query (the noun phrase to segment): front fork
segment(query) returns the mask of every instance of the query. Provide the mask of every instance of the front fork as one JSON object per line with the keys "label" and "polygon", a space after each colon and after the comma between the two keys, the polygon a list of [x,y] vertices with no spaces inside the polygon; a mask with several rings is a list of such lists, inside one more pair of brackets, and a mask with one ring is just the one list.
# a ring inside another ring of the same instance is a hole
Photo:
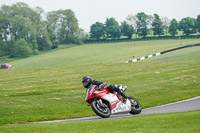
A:
{"label": "front fork", "polygon": [[97,103],[100,107],[105,108],[105,106],[102,101],[102,99],[99,99],[98,98]]}
{"label": "front fork", "polygon": [[[98,98],[94,99],[95,100],[96,100],[98,105],[101,107],[105,108],[105,106],[102,101],[102,99],[96,99]],[[91,104],[88,104],[88,106],[91,106]]]}

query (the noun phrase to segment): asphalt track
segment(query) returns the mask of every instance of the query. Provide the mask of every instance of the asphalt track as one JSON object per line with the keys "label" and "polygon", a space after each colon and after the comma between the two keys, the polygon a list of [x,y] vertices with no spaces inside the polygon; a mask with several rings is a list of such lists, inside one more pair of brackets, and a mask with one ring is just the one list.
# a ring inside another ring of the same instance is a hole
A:
{"label": "asphalt track", "polygon": [[[199,96],[197,97],[196,97],[189,99],[177,102],[164,105],[154,107],[145,109],[144,108],[140,114],[137,115],[142,115],[155,114],[162,113],[179,112],[183,112],[195,110],[200,110],[200,96]],[[32,122],[33,123],[47,123],[64,122],[81,121],[87,121],[100,120],[113,119],[117,118],[130,117],[135,115],[127,114],[121,114],[119,115],[113,115],[109,118],[103,118],[96,116],[92,117],[76,118],[71,119],[55,120],[50,121]],[[91,110],[92,112],[92,109]]]}

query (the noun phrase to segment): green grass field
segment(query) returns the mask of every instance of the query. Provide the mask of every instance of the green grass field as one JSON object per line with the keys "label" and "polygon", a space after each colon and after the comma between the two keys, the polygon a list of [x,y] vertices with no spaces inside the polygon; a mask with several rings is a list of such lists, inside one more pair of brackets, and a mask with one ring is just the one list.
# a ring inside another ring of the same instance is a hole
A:
{"label": "green grass field", "polygon": [[67,122],[40,124],[36,124],[14,125],[8,125],[0,127],[0,132],[5,133],[60,133],[199,133],[200,129],[199,125],[200,121],[200,112],[199,110],[197,111],[179,113],[159,114],[153,115],[135,116],[127,118],[114,119],[110,120],[108,119],[96,121],[76,122]]}
{"label": "green grass field", "polygon": [[[188,40],[171,40],[147,41],[101,44],[97,44],[83,45],[50,52],[31,57],[10,62],[16,68],[12,70],[0,70],[0,124],[2,129],[9,128],[10,126],[4,128],[5,124],[30,122],[34,121],[38,121],[79,117],[93,116],[95,115],[91,109],[84,100],[85,96],[85,90],[81,83],[81,78],[86,75],[90,75],[95,79],[105,81],[109,84],[115,83],[127,85],[128,87],[127,93],[137,98],[141,103],[144,108],[165,104],[193,97],[200,95],[200,77],[200,47],[196,47],[179,50],[142,61],[140,62],[126,64],[122,62],[132,59],[132,55],[136,58],[188,44],[200,43],[200,39],[192,39]],[[176,55],[185,55],[178,57],[156,62],[151,62],[152,59],[161,58]],[[138,120],[140,119],[138,115]]]}

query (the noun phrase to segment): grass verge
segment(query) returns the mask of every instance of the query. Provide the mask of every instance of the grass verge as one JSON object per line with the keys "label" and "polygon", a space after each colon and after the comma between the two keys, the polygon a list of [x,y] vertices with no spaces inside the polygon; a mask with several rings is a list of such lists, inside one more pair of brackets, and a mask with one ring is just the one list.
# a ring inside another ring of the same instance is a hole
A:
{"label": "grass verge", "polygon": [[0,132],[5,133],[14,133],[12,132],[19,133],[23,132],[36,133],[47,133],[51,132],[58,133],[65,133],[63,132],[72,133],[124,133],[128,133],[132,132],[137,133],[162,133],[179,133],[177,132],[186,133],[199,133],[200,129],[199,125],[200,123],[200,110],[196,111],[179,113],[157,114],[151,115],[138,116],[134,116],[129,118],[125,118],[115,119],[94,121],[78,122],[63,122],[59,123],[39,124],[13,125],[0,126]]}

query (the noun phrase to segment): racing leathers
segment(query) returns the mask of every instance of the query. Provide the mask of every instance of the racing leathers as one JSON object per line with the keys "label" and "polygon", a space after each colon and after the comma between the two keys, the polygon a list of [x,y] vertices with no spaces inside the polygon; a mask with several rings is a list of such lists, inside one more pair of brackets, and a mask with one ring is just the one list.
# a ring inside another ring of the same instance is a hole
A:
{"label": "racing leathers", "polygon": [[[132,98],[132,97],[127,95],[122,91],[120,89],[118,85],[116,84],[112,84],[108,86],[107,85],[108,90],[112,93],[116,92],[122,96],[123,98],[128,99]],[[97,87],[96,88],[97,90],[105,87],[107,84],[106,82],[102,82],[98,80],[93,80],[91,85],[96,85]],[[87,91],[87,90],[89,87],[86,89],[86,93]]]}

